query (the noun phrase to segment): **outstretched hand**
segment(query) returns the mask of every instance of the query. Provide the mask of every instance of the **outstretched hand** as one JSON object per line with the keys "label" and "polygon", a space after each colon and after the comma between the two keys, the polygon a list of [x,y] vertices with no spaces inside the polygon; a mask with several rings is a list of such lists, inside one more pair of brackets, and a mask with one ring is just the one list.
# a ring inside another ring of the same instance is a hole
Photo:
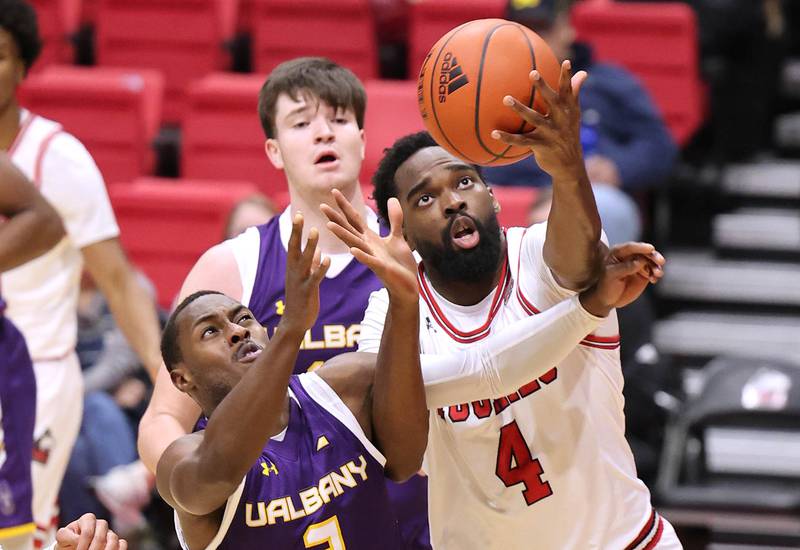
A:
{"label": "outstretched hand", "polygon": [[319,233],[316,228],[312,228],[309,232],[305,248],[301,248],[302,233],[304,221],[301,213],[296,213],[292,222],[292,231],[289,241],[287,256],[285,294],[286,306],[281,323],[289,323],[294,327],[303,331],[312,327],[319,312],[319,286],[325,275],[330,265],[330,258],[321,259],[321,254],[317,247]]}
{"label": "outstretched hand", "polygon": [[128,546],[124,539],[120,539],[116,533],[109,529],[108,524],[105,520],[97,519],[92,513],[87,513],[59,530],[56,535],[55,550],[127,550]]}
{"label": "outstretched hand", "polygon": [[340,212],[325,204],[320,205],[322,212],[329,220],[326,227],[350,248],[350,252],[356,259],[374,272],[381,280],[393,298],[416,303],[418,299],[417,264],[410,249],[403,236],[403,216],[400,204],[396,198],[389,199],[388,206],[390,234],[384,239],[369,228],[360,214],[338,190],[334,190],[333,195]]}
{"label": "outstretched hand", "polygon": [[580,136],[580,107],[578,101],[579,92],[588,75],[585,71],[580,71],[572,76],[570,60],[562,63],[557,92],[545,82],[538,70],[532,71],[529,76],[535,89],[533,94],[539,94],[547,107],[547,114],[540,113],[511,96],[506,96],[503,101],[505,105],[513,110],[526,122],[534,127],[532,131],[515,134],[495,129],[492,133],[492,137],[509,145],[531,147],[538,165],[555,180],[562,176],[573,177],[576,169],[585,173]]}
{"label": "outstretched hand", "polygon": [[611,309],[624,307],[636,300],[650,283],[656,284],[663,275],[664,258],[651,244],[639,242],[630,242],[613,246],[607,256],[603,274],[593,288],[582,293],[581,300],[584,306],[589,312],[602,316],[606,316]]}

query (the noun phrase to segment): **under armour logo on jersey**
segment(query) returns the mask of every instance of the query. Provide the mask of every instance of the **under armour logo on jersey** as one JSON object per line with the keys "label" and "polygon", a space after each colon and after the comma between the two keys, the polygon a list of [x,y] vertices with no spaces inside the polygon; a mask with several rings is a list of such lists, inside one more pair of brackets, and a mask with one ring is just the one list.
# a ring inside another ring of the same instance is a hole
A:
{"label": "under armour logo on jersey", "polygon": [[284,300],[279,300],[275,303],[276,313],[277,315],[282,316],[284,313],[285,309],[285,305],[283,301]]}
{"label": "under armour logo on jersey", "polygon": [[431,317],[426,316],[425,320],[426,322],[426,328],[430,333],[430,331],[437,332],[430,318]]}
{"label": "under armour logo on jersey", "polygon": [[317,440],[316,450],[319,451],[328,446],[329,445],[329,441],[327,440],[326,436],[322,435],[324,436],[320,436]]}
{"label": "under armour logo on jersey", "polygon": [[269,477],[273,473],[277,476],[279,472],[275,464],[270,461],[261,461],[262,473],[264,476]]}

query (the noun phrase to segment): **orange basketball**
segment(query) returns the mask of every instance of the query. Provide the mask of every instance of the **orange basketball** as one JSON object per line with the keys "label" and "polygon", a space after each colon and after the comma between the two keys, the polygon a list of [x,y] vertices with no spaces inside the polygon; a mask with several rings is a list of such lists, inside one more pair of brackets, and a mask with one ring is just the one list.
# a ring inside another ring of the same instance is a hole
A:
{"label": "orange basketball", "polygon": [[448,32],[434,45],[423,63],[418,80],[418,98],[421,114],[427,129],[439,145],[455,155],[470,163],[495,166],[513,163],[533,154],[529,147],[510,146],[491,137],[492,130],[497,129],[514,133],[532,131],[513,110],[502,103],[503,97],[510,95],[546,115],[546,105],[536,92],[528,75],[533,69],[537,69],[551,88],[557,89],[560,70],[560,64],[545,41],[533,31],[519,24],[501,19],[484,19],[468,22]]}

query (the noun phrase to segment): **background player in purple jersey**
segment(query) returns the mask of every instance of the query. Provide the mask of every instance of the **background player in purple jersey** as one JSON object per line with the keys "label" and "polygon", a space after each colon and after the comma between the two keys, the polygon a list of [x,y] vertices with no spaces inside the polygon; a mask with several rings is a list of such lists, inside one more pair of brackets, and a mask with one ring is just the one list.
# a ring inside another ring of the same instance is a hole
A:
{"label": "background player in purple jersey", "polygon": [[[372,360],[358,361],[352,353],[332,360],[320,370],[292,377],[299,345],[319,312],[319,286],[330,266],[330,259],[319,260],[316,229],[309,232],[305,250],[301,251],[302,215],[295,216],[287,257],[284,314],[272,340],[245,305],[215,291],[199,291],[186,298],[171,316],[162,338],[162,354],[175,386],[195,399],[209,418],[207,429],[179,438],[164,452],[157,469],[158,490],[176,511],[184,544],[188,548],[309,548],[327,540],[330,548],[404,548],[397,522],[387,500],[384,472],[397,481],[410,477],[419,469],[427,439],[427,409],[419,365],[417,283],[410,265],[381,271],[392,298],[387,320],[387,336],[381,346],[373,376]],[[404,445],[392,445],[386,438],[398,441],[397,433],[384,433],[384,408],[389,401],[405,403]],[[389,450],[385,460],[376,447]],[[399,223],[394,231],[401,240]]]}
{"label": "background player in purple jersey", "polygon": [[[30,458],[32,453],[35,417],[36,387],[32,363],[24,340],[20,332],[3,314],[5,305],[0,295],[0,547],[10,550],[26,550],[32,547],[34,526],[31,507],[32,489]],[[0,223],[0,272],[16,267],[42,254],[58,243],[64,234],[64,228],[56,212],[4,155],[0,155],[0,214],[7,219]]]}
{"label": "background player in purple jersey", "polygon": [[[303,212],[307,227],[320,227],[319,245],[320,251],[331,258],[331,267],[320,286],[321,308],[317,320],[304,337],[295,366],[294,373],[302,373],[343,352],[355,351],[362,318],[371,292],[381,287],[380,281],[368,268],[353,260],[347,247],[326,229],[326,220],[319,211],[319,204],[325,202],[335,207],[330,194],[332,188],[340,191],[374,230],[379,231],[376,215],[365,206],[358,179],[364,154],[364,134],[363,127],[366,98],[363,86],[350,71],[327,60],[318,58],[300,58],[282,64],[270,74],[259,96],[259,114],[266,136],[265,149],[270,161],[285,173],[291,202],[286,211],[266,224],[250,229],[238,237],[211,248],[200,258],[184,281],[179,301],[199,290],[218,290],[249,307],[258,321],[272,333],[285,312],[284,272],[292,217],[298,210]],[[143,461],[153,472],[162,453],[171,442],[192,430],[201,411],[191,399],[174,388],[165,369],[161,369],[149,407],[139,426],[139,451]],[[389,491],[409,547],[420,550],[430,548],[427,521],[426,486],[424,478],[416,476],[401,486],[389,483]]]}

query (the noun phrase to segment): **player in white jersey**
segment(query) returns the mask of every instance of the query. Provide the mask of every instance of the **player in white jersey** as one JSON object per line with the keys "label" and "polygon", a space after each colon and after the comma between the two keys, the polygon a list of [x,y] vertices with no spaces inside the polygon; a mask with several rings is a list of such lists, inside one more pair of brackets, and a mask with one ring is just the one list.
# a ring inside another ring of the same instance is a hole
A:
{"label": "player in white jersey", "polygon": [[119,232],[101,175],[88,152],[78,140],[63,130],[60,125],[21,108],[16,100],[16,90],[38,55],[41,46],[34,9],[24,0],[0,0],[0,147],[58,211],[66,229],[66,237],[54,248],[36,260],[2,275],[3,290],[8,306],[6,314],[24,333],[34,364],[38,386],[33,474],[34,488],[34,519],[43,533],[40,542],[52,542],[56,499],[63,474],[81,422],[82,386],[79,363],[74,351],[77,335],[76,309],[81,272],[84,265],[107,299],[115,319],[146,367],[154,374],[159,363],[159,328],[154,303],[137,281],[119,243]]}
{"label": "player in white jersey", "polygon": [[[488,395],[442,406],[431,401],[430,435],[424,468],[429,475],[430,524],[433,546],[442,549],[478,548],[607,549],[680,548],[672,527],[653,510],[648,489],[636,476],[633,457],[625,439],[619,340],[615,313],[584,339],[565,359],[545,370],[531,368],[530,377],[507,395]],[[476,169],[442,150],[425,132],[401,139],[387,152],[374,179],[377,205],[385,217],[388,197],[398,197],[403,210],[405,238],[421,257],[419,271],[421,320],[420,345],[422,353],[453,353],[476,344],[592,285],[606,254],[596,210],[582,160],[578,134],[580,112],[565,64],[558,95],[534,77],[535,85],[550,105],[547,119],[512,100],[511,104],[536,130],[527,135],[499,134],[505,141],[533,146],[538,164],[554,178],[554,201],[548,224],[500,231],[496,216],[498,205]],[[362,326],[360,350],[374,352],[381,338],[386,297],[382,290],[373,295]],[[654,255],[648,276],[654,280],[661,274],[662,257],[643,244],[630,244],[611,252],[625,256],[633,250]]]}

